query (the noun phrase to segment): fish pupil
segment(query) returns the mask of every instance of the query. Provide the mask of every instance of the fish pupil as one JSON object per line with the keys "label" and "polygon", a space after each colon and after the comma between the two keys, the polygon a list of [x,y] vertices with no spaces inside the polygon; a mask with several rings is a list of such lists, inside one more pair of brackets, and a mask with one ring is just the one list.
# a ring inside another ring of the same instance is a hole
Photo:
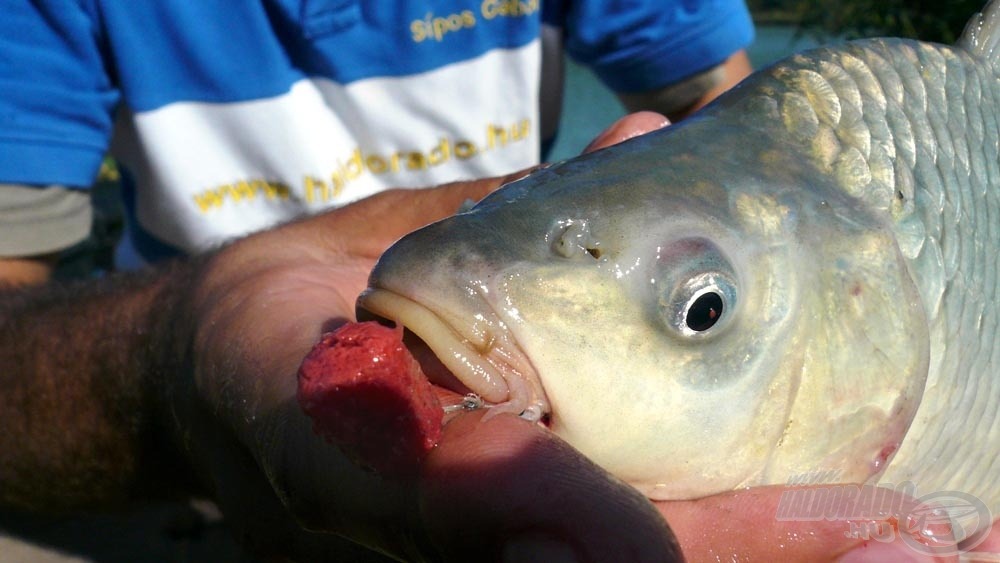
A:
{"label": "fish pupil", "polygon": [[701,295],[693,302],[688,310],[686,317],[686,324],[692,331],[701,332],[707,330],[716,324],[720,317],[723,310],[723,302],[722,297],[717,293],[709,292]]}

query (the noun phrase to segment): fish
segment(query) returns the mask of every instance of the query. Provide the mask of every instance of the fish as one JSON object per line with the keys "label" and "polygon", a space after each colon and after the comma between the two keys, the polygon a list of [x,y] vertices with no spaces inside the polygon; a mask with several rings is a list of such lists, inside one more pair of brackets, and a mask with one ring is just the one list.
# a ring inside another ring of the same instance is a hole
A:
{"label": "fish", "polygon": [[846,483],[914,483],[922,491],[960,491],[977,497],[996,514],[1000,511],[1000,335],[1000,48],[1000,1],[994,0],[974,16],[954,47],[899,38],[862,39],[808,50],[759,70],[694,115],[674,125],[589,154],[545,167],[492,193],[470,209],[400,238],[376,263],[358,309],[403,325],[426,345],[459,383],[498,412],[511,412],[541,423],[606,470],[655,500],[692,499],[745,487],[788,483],[789,477],[823,471]]}

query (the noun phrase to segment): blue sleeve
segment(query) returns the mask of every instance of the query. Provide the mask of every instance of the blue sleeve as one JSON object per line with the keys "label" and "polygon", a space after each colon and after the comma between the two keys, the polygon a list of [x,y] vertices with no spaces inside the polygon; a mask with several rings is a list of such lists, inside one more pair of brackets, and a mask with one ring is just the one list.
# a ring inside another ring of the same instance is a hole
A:
{"label": "blue sleeve", "polygon": [[109,142],[118,95],[105,67],[97,16],[79,1],[63,0],[39,0],[6,3],[0,22],[0,183],[47,184],[88,187],[96,174]]}
{"label": "blue sleeve", "polygon": [[567,54],[589,67],[613,90],[624,93],[647,91],[660,88],[721,64],[731,55],[749,45],[754,37],[753,22],[743,0],[631,0],[610,2],[606,0],[566,0],[562,16]]}

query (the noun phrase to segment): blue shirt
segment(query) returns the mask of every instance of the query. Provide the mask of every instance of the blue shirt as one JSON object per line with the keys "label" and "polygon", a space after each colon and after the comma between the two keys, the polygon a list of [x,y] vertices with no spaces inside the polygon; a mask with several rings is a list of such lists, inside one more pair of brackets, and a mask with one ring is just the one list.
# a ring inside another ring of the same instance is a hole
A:
{"label": "blue shirt", "polygon": [[540,90],[543,57],[561,46],[619,93],[653,90],[719,64],[752,40],[752,25],[744,3],[736,0],[637,0],[632,2],[509,0],[456,1],[266,0],[262,2],[207,0],[50,0],[7,6],[0,29],[0,182],[88,187],[110,146],[125,172],[128,210],[135,241],[146,260],[177,252],[196,252],[298,215],[349,202],[390,187],[417,187],[470,177],[505,173],[537,163],[539,153],[542,94]]}

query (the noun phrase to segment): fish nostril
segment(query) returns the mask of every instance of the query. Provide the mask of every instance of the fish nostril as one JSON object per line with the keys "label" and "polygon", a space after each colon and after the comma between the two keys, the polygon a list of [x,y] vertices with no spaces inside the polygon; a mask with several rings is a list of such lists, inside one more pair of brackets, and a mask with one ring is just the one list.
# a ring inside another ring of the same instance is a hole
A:
{"label": "fish nostril", "polygon": [[592,235],[587,221],[575,219],[564,219],[554,223],[546,238],[550,241],[552,250],[556,255],[566,258],[577,258],[588,256],[594,259],[600,259],[603,253],[599,247],[600,243]]}

